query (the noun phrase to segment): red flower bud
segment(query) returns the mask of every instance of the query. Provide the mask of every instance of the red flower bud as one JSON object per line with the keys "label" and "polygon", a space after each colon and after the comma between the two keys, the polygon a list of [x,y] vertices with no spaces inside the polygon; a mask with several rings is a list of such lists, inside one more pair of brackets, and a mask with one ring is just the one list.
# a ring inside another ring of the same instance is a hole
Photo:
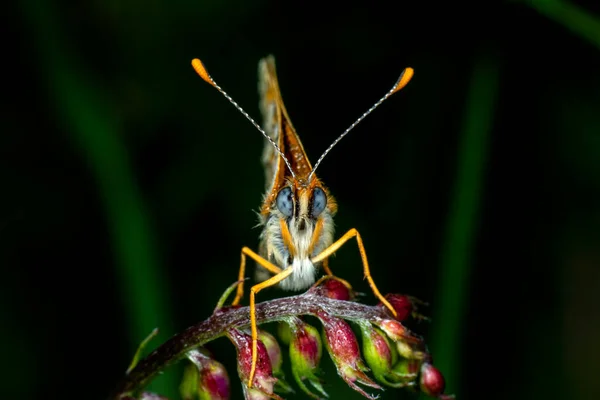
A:
{"label": "red flower bud", "polygon": [[192,375],[190,370],[185,370],[184,380],[181,387],[182,397],[187,398],[193,398],[193,393],[197,394],[200,400],[225,400],[229,398],[230,394],[230,383],[226,370],[222,364],[197,349],[188,352],[187,358],[196,366],[196,374]]}
{"label": "red flower bud", "polygon": [[373,399],[377,397],[367,393],[360,387],[355,382],[378,389],[382,389],[363,372],[368,370],[361,359],[358,342],[350,325],[342,319],[330,316],[326,313],[320,312],[318,316],[322,322],[324,327],[324,336],[326,347],[337,369],[338,373],[350,387],[362,394],[365,397]]}
{"label": "red flower bud", "polygon": [[340,300],[349,300],[354,299],[355,295],[349,285],[343,281],[336,278],[327,278],[320,284],[316,286],[312,289],[315,294],[319,295],[333,299]]}
{"label": "red flower bud", "polygon": [[[387,294],[385,297],[397,314],[395,318],[398,321],[404,321],[413,311],[413,305],[409,297],[405,295],[393,294]],[[385,307],[382,303],[378,303],[380,307]]]}
{"label": "red flower bud", "polygon": [[312,397],[319,398],[309,390],[305,383],[306,380],[326,398],[328,394],[325,392],[317,375],[322,354],[322,342],[318,330],[314,327],[305,323],[300,318],[291,318],[285,322],[289,323],[291,337],[290,344],[290,355],[292,370],[295,379],[302,390]]}
{"label": "red flower bud", "polygon": [[445,387],[445,381],[440,371],[431,364],[427,362],[424,362],[421,367],[419,384],[421,391],[429,396],[438,398],[443,400],[455,398],[453,395],[445,395],[443,394]]}
{"label": "red flower bud", "polygon": [[376,322],[379,328],[384,331],[389,338],[394,341],[405,341],[413,343],[419,343],[422,341],[420,339],[412,335],[412,333],[398,321],[393,319],[384,319]]}
{"label": "red flower bud", "polygon": [[[421,320],[429,320],[429,318],[417,312],[417,304],[424,305],[428,304],[412,296],[396,294],[387,294],[385,297],[397,314],[394,318],[399,321],[403,321],[410,315],[414,318]],[[385,305],[379,302],[378,306],[381,307],[389,313],[387,314],[391,314]]]}
{"label": "red flower bud", "polygon": [[242,382],[244,393],[246,400],[282,399],[273,393],[275,383],[278,379],[273,376],[271,362],[266,348],[262,341],[258,340],[257,345],[257,360],[255,373],[251,388],[248,387],[248,380],[250,375],[252,364],[252,336],[237,329],[231,329],[227,331],[228,338],[236,345],[238,361],[238,373]]}

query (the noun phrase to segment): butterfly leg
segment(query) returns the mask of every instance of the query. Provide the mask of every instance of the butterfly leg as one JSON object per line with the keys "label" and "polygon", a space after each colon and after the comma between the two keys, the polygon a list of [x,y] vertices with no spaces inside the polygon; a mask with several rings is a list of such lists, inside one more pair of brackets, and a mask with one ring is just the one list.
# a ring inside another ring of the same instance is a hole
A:
{"label": "butterfly leg", "polygon": [[322,266],[326,274],[330,276],[334,276],[330,268],[329,267],[329,258],[324,258],[322,262]]}
{"label": "butterfly leg", "polygon": [[[251,324],[252,346],[252,362],[250,374],[249,376],[248,387],[252,387],[252,384],[255,373],[258,358],[257,349],[258,334],[256,320],[255,299],[255,295],[262,289],[275,285],[289,276],[293,272],[293,268],[287,268],[268,279],[251,287],[250,292],[250,316]],[[264,261],[268,263],[268,261],[263,259]]]}
{"label": "butterfly leg", "polygon": [[238,277],[239,284],[238,285],[236,295],[233,301],[232,305],[238,305],[241,300],[243,296],[244,290],[245,269],[246,261],[246,256],[250,257],[254,260],[261,266],[273,274],[279,274],[282,270],[278,267],[268,261],[247,247],[243,247],[241,253],[241,260]]}
{"label": "butterfly leg", "polygon": [[345,280],[334,275],[330,268],[329,267],[329,263],[328,265],[329,258],[325,258],[322,262],[322,266],[326,274],[326,275],[320,278],[313,286],[317,286],[321,284],[324,280],[330,279],[334,279],[340,282],[350,290],[352,290],[352,286]]}
{"label": "butterfly leg", "polygon": [[245,275],[246,256],[250,257],[261,266],[276,275],[264,281],[251,287],[250,296],[250,314],[252,342],[252,364],[248,383],[248,387],[252,387],[254,377],[258,358],[257,349],[258,334],[256,321],[255,298],[256,293],[265,288],[275,285],[290,275],[294,271],[290,268],[282,270],[247,247],[243,247],[241,253],[241,260],[238,278],[240,282],[237,288],[236,296],[232,305],[238,305],[243,295],[243,287]]}
{"label": "butterfly leg", "polygon": [[314,263],[323,261],[334,253],[349,240],[355,237],[357,242],[363,265],[364,275],[368,282],[374,294],[390,311],[392,315],[397,316],[396,312],[390,304],[379,291],[371,275],[366,253],[362,239],[359,233],[356,229],[352,228],[339,239],[311,260]]}

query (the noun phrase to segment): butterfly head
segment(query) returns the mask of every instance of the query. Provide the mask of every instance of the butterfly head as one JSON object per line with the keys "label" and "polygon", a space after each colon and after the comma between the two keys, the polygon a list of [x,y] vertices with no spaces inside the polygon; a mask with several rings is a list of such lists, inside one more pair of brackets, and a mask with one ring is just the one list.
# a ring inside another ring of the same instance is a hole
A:
{"label": "butterfly head", "polygon": [[333,197],[317,178],[313,177],[310,181],[302,179],[288,179],[278,192],[270,207],[269,218],[273,230],[278,232],[275,236],[280,237],[283,244],[289,253],[290,258],[311,258],[331,243],[333,235],[333,225],[332,220],[337,210],[337,205]]}

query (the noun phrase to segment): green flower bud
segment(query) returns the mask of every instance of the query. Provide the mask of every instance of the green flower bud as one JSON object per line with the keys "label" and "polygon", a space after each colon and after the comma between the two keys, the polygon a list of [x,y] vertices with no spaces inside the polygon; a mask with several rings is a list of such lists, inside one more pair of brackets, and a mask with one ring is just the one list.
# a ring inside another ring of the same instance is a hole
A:
{"label": "green flower bud", "polygon": [[264,344],[267,350],[271,363],[273,374],[273,376],[277,378],[276,387],[276,391],[284,393],[293,393],[293,389],[285,380],[285,375],[282,366],[283,359],[282,358],[281,349],[275,337],[269,333],[263,330],[259,330],[258,333],[259,340]]}
{"label": "green flower bud", "polygon": [[420,349],[415,348],[416,346],[412,343],[410,343],[404,340],[398,340],[395,344],[399,355],[406,359],[415,360],[426,360],[429,356],[427,353]]}
{"label": "green flower bud", "polygon": [[318,396],[311,392],[304,382],[307,381],[326,398],[328,394],[325,392],[317,375],[319,371],[319,365],[322,355],[322,342],[318,330],[314,327],[307,324],[298,318],[291,318],[286,321],[289,325],[290,339],[290,356],[292,372],[297,383],[305,393],[314,398],[318,398]]}
{"label": "green flower bud", "polygon": [[363,322],[359,324],[362,334],[363,352],[366,363],[371,369],[376,380],[388,386],[394,387],[395,383],[393,377],[392,367],[396,362],[397,358],[397,354],[393,349],[388,338],[383,332],[378,329],[373,327],[369,322]]}
{"label": "green flower bud", "polygon": [[180,395],[183,400],[195,400],[198,395],[198,369],[195,364],[189,363],[184,368],[182,381],[179,387]]}
{"label": "green flower bud", "polygon": [[414,386],[416,385],[416,380],[418,376],[420,361],[414,360],[401,359],[393,366],[392,370],[393,378],[395,383],[395,387]]}

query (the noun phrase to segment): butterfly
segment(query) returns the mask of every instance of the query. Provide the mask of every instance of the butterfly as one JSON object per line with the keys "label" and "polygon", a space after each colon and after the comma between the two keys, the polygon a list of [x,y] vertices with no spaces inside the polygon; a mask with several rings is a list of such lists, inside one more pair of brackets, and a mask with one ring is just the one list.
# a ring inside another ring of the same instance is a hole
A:
{"label": "butterfly", "polygon": [[[369,114],[389,97],[404,87],[415,74],[412,68],[404,69],[395,84],[386,94],[361,116],[329,146],[313,166],[307,156],[301,141],[292,124],[283,102],[276,73],[274,57],[270,55],[259,61],[259,81],[260,107],[263,118],[263,127],[257,123],[215,82],[199,59],[192,59],[192,66],[200,77],[215,88],[247,118],[266,139],[262,160],[265,169],[266,191],[260,211],[260,224],[262,228],[258,254],[248,247],[242,247],[236,295],[232,303],[237,306],[243,298],[246,263],[248,257],[254,260],[267,274],[262,276],[262,281],[251,287],[249,304],[252,340],[252,365],[249,377],[248,388],[252,386],[256,366],[258,333],[256,323],[255,298],[257,293],[265,288],[277,285],[286,290],[304,290],[315,283],[318,269],[323,268],[326,277],[334,277],[328,263],[328,258],[352,238],[356,239],[362,261],[364,274],[374,294],[395,316],[396,312],[378,289],[372,277],[361,235],[354,227],[335,241],[333,218],[337,211],[337,203],[327,188],[315,174],[319,165],[335,145]],[[336,278],[349,286],[346,281]]]}

